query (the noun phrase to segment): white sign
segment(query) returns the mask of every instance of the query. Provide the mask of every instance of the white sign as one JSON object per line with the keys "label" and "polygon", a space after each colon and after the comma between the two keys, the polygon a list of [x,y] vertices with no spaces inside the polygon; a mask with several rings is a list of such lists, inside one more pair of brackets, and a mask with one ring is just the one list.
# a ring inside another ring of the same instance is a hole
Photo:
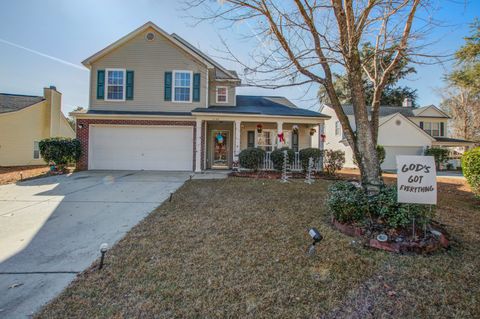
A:
{"label": "white sign", "polygon": [[398,203],[404,203],[433,204],[437,204],[437,195],[436,168],[433,156],[408,156],[401,155],[396,156],[397,168],[397,173]]}

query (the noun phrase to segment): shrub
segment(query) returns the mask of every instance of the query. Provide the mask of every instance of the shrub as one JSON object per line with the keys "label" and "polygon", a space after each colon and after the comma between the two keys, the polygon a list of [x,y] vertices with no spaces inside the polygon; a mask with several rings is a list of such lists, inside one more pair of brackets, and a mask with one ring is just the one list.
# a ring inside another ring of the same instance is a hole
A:
{"label": "shrub", "polygon": [[[384,147],[381,145],[377,145],[376,148],[377,156],[380,166],[384,161],[386,156],[386,152]],[[353,159],[353,163],[357,166],[358,166],[358,164],[354,155]]]}
{"label": "shrub", "polygon": [[332,175],[334,175],[336,171],[341,170],[345,162],[345,154],[343,151],[339,150],[325,150],[324,153],[324,166],[327,174]]}
{"label": "shrub", "polygon": [[411,225],[414,217],[417,224],[420,225],[429,221],[433,216],[434,209],[430,215],[430,208],[426,205],[413,204],[397,203],[397,190],[396,186],[387,186],[382,189],[378,195],[371,199],[371,206],[370,208],[373,213],[372,215],[380,220],[384,224],[391,228],[405,227]]}
{"label": "shrub", "polygon": [[332,184],[329,188],[329,194],[327,200],[327,205],[336,220],[343,223],[349,223],[360,222],[364,220],[367,212],[368,212],[368,202],[366,194],[361,187],[356,187],[353,183],[343,181]]}
{"label": "shrub", "polygon": [[314,163],[318,162],[323,155],[321,150],[317,148],[306,148],[299,151],[299,156],[303,170],[307,171],[308,168],[309,158],[312,157],[314,161]]}
{"label": "shrub", "polygon": [[386,156],[386,152],[384,147],[381,145],[377,145],[376,148],[377,156],[380,166],[384,161]]}
{"label": "shrub", "polygon": [[448,151],[447,149],[437,148],[430,148],[425,151],[425,155],[428,156],[433,156],[436,166],[437,169],[439,169],[441,164],[443,164],[447,161],[448,157]]}
{"label": "shrub", "polygon": [[48,163],[53,163],[57,165],[61,166],[77,162],[81,155],[81,145],[79,140],[70,138],[62,138],[59,137],[55,138],[50,138],[40,141],[39,145],[41,157]]}
{"label": "shrub", "polygon": [[463,172],[473,192],[476,196],[480,197],[480,147],[477,147],[468,151],[464,153],[461,159],[462,166]]}
{"label": "shrub", "polygon": [[243,150],[242,150],[239,155],[239,160],[241,167],[249,169],[254,169],[252,170],[257,171],[263,160],[265,156],[265,151],[259,148],[248,148]]}
{"label": "shrub", "polygon": [[287,151],[288,160],[290,164],[294,161],[295,154],[293,150],[287,147],[282,147],[284,148],[277,149],[271,152],[270,158],[271,158],[273,165],[274,169],[279,171],[283,170],[284,155],[284,151]]}

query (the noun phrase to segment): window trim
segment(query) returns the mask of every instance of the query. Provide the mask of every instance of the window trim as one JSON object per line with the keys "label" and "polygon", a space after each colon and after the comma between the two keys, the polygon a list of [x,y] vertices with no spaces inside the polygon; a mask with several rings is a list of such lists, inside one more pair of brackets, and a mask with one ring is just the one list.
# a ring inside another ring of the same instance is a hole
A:
{"label": "window trim", "polygon": [[[216,92],[216,103],[221,104],[229,103],[228,102],[228,86],[216,86],[215,90]],[[224,88],[226,90],[225,97],[226,98],[225,101],[219,101],[218,96],[219,98],[218,89],[221,89],[219,88]]]}
{"label": "window trim", "polygon": [[[33,159],[40,159],[41,157],[40,152],[39,141],[33,141],[33,155]],[[38,157],[35,157],[35,152],[38,152]],[[35,147],[37,146],[38,148]]]}
{"label": "window trim", "polygon": [[[172,101],[170,102],[177,103],[192,103],[193,101],[193,71],[189,70],[172,70]],[[190,75],[190,79],[189,96],[189,100],[187,101],[179,101],[175,100],[175,81],[176,73],[189,73]]]}
{"label": "window trim", "polygon": [[[104,92],[104,97],[105,101],[122,102],[124,102],[126,97],[126,69],[118,68],[106,68],[105,71],[105,76],[104,83],[105,87]],[[108,86],[109,88],[108,79],[108,75],[109,71],[122,71],[123,73],[123,89],[122,98],[124,99],[109,99],[108,96]]]}

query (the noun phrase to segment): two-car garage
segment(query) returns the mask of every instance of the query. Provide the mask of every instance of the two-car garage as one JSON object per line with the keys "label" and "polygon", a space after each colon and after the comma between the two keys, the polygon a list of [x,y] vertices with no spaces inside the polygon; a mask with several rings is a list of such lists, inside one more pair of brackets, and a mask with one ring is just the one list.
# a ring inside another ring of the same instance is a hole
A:
{"label": "two-car garage", "polygon": [[141,126],[119,125],[112,126],[104,125],[90,125],[89,130],[88,165],[89,169],[135,170],[157,170],[180,171],[193,171],[193,148],[194,142],[192,126]]}

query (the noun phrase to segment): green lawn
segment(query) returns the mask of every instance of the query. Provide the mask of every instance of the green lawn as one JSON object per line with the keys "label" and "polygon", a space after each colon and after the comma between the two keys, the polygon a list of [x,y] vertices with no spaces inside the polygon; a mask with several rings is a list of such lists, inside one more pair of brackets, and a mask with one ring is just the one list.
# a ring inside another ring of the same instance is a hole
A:
{"label": "green lawn", "polygon": [[[445,224],[454,237],[452,249],[429,256],[397,255],[365,248],[331,227],[325,201],[329,181],[318,181],[310,186],[300,180],[285,184],[272,180],[230,178],[226,180],[195,180],[187,182],[174,196],[172,202],[166,202],[128,233],[126,237],[108,252],[106,268],[100,272],[93,267],[82,274],[56,299],[36,315],[40,318],[77,317],[88,318],[101,317],[130,318],[134,317],[177,318],[420,318],[445,317],[471,318],[480,316],[480,210],[472,195],[458,186],[441,186],[439,220]],[[310,240],[306,230],[312,226],[317,227],[325,238],[318,247],[317,254],[310,258],[305,253]]]}

